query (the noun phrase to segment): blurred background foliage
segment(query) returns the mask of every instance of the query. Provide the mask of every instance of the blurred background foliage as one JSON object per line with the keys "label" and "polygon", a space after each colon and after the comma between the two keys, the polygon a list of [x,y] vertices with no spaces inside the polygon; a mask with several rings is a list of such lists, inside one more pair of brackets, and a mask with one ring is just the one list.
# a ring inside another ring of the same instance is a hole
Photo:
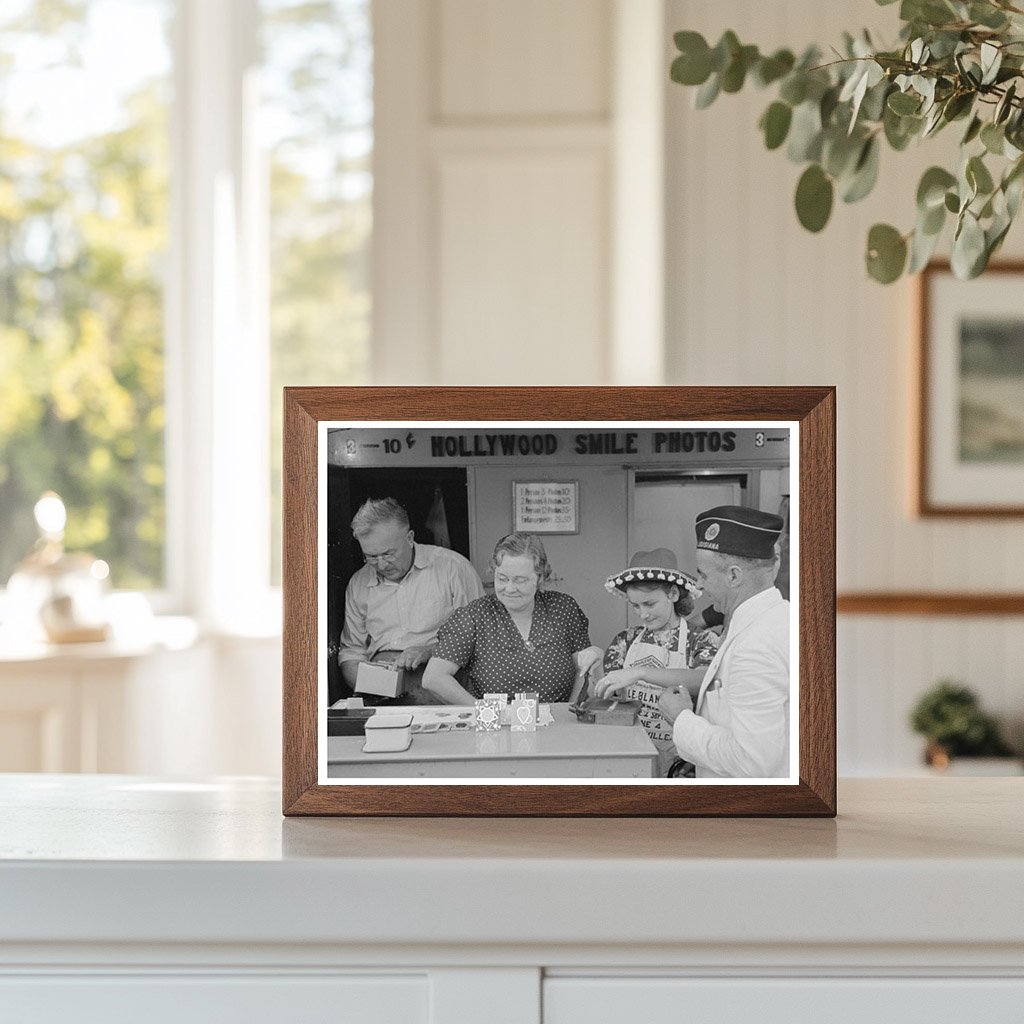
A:
{"label": "blurred background foliage", "polygon": [[[173,0],[11,0],[0,13],[0,585],[36,539],[31,508],[44,489],[58,490],[68,506],[67,547],[88,550],[110,563],[113,584],[120,588],[159,588],[165,581],[165,272],[168,261],[169,187],[173,164],[171,153]],[[268,362],[271,463],[267,468],[273,514],[267,550],[275,582],[280,553],[280,389],[285,385],[362,383],[367,375],[370,303],[369,246],[371,229],[372,69],[369,0],[263,0],[260,25],[262,50],[260,128],[266,158],[269,294],[252,298],[268,304],[269,339],[252,339]]]}
{"label": "blurred background foliage", "polygon": [[[109,562],[118,587],[153,587],[162,584],[164,535],[164,353],[162,263],[167,247],[169,68],[134,83],[115,122],[99,128],[100,115],[75,123],[75,90],[82,89],[96,54],[88,49],[89,4],[38,0],[10,7],[0,23],[0,493],[0,579],[6,579],[36,538],[30,510],[44,489],[59,490],[69,509],[67,547],[88,549]],[[66,117],[48,115],[47,105],[65,104]],[[120,90],[124,83],[111,81],[108,88]]]}

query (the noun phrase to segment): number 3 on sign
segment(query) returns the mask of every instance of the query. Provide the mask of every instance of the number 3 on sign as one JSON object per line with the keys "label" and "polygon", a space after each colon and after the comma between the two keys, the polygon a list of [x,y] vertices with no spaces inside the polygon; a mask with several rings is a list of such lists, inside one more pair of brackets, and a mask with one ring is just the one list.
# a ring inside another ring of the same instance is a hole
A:
{"label": "number 3 on sign", "polygon": [[759,448],[764,446],[766,438],[765,432],[757,431],[754,437],[755,447]]}

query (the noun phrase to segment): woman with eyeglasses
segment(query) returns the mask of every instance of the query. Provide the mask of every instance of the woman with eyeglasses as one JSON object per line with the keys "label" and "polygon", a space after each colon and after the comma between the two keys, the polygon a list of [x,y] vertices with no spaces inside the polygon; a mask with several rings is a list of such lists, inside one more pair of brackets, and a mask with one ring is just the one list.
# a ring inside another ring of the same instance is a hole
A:
{"label": "woman with eyeglasses", "polygon": [[[571,701],[575,682],[601,661],[603,651],[590,643],[588,620],[576,601],[565,593],[543,589],[552,574],[543,543],[534,535],[514,532],[500,539],[495,548],[490,563],[494,576],[494,596],[486,596],[455,610],[439,630],[436,649],[424,672],[423,685],[448,704],[471,704],[486,693],[538,692],[541,703]],[[455,678],[460,669],[467,670],[465,687]]]}

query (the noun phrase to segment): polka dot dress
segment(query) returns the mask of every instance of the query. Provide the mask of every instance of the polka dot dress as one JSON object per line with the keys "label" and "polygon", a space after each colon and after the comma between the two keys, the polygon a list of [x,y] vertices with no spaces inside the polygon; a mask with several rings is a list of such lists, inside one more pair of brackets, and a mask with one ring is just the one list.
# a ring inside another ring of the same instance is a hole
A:
{"label": "polka dot dress", "polygon": [[521,691],[537,691],[542,702],[563,702],[569,699],[576,672],[573,654],[590,645],[588,620],[576,602],[569,595],[553,591],[537,591],[529,637],[525,641],[502,603],[495,596],[487,596],[456,610],[440,628],[435,656],[468,669],[467,689],[478,698],[489,692],[512,695]]}

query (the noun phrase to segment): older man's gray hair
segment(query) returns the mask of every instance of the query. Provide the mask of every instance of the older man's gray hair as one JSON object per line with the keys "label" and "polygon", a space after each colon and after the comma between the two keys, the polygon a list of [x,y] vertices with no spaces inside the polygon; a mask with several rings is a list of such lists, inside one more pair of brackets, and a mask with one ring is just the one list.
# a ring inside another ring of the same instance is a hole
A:
{"label": "older man's gray hair", "polygon": [[387,497],[379,499],[370,498],[365,501],[353,517],[350,524],[352,532],[357,538],[366,534],[379,525],[390,522],[394,522],[407,531],[410,527],[408,515],[403,506],[395,498]]}

